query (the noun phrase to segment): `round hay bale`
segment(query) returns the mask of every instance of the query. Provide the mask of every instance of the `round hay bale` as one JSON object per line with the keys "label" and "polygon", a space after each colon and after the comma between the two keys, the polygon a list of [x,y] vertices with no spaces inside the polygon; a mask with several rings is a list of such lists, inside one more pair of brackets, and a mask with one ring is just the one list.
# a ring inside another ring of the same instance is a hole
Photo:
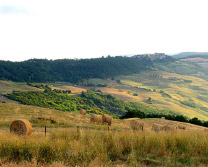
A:
{"label": "round hay bale", "polygon": [[80,112],[79,113],[82,115],[86,115],[87,111],[83,109],[82,109],[78,111]]}
{"label": "round hay bale", "polygon": [[24,119],[20,120],[16,120],[11,123],[10,128],[10,132],[15,134],[20,135],[29,136],[32,132],[32,126],[30,122],[26,120],[22,120]]}

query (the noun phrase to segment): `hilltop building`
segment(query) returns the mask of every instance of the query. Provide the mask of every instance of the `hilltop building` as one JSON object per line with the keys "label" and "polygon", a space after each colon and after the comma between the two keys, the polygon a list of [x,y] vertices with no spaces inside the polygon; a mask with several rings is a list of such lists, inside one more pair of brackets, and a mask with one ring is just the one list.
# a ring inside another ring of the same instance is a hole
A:
{"label": "hilltop building", "polygon": [[162,59],[166,58],[168,57],[164,54],[166,53],[156,53],[152,54],[142,54],[133,56],[133,58],[140,58],[138,59],[142,58],[146,58],[147,57],[151,59],[151,60]]}

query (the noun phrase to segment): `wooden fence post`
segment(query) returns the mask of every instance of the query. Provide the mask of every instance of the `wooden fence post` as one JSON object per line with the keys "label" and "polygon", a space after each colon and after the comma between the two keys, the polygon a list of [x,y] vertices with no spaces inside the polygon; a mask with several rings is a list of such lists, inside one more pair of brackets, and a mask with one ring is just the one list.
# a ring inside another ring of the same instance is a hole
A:
{"label": "wooden fence post", "polygon": [[45,136],[46,138],[47,129],[46,125],[45,128]]}

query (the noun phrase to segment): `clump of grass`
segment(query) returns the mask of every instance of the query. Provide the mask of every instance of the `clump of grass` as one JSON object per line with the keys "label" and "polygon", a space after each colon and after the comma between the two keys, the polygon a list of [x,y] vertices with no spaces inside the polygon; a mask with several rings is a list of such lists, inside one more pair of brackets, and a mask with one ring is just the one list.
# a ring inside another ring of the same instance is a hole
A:
{"label": "clump of grass", "polygon": [[92,130],[86,129],[82,129],[78,132],[76,128],[71,128],[70,131],[61,130],[53,131],[46,137],[41,134],[33,134],[29,137],[19,137],[8,133],[0,134],[0,160],[3,159],[12,162],[20,163],[26,161],[31,162],[35,159],[37,163],[50,164],[56,162],[71,166],[82,166],[99,165],[100,164],[108,166],[112,166],[116,164],[120,164],[130,166],[135,166],[139,164],[142,166],[148,165],[157,166],[167,166],[172,164],[176,165],[208,165],[208,162],[205,160],[208,154],[208,134],[204,132],[187,131],[182,133],[178,131],[174,132],[160,132],[158,133],[150,131],[143,132],[123,131],[120,132],[116,131]]}

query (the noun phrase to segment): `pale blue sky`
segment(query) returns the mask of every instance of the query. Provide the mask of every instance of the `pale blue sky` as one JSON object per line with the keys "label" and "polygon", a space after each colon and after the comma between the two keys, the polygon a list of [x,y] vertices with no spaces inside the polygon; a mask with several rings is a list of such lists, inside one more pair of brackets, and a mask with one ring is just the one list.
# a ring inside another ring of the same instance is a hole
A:
{"label": "pale blue sky", "polygon": [[23,7],[22,7],[7,5],[9,6],[4,5],[6,6],[3,5],[1,6],[0,7],[0,14],[27,14],[26,8],[25,10]]}
{"label": "pale blue sky", "polygon": [[9,60],[20,61],[32,58],[46,58],[50,59],[73,58],[84,58],[99,57],[109,55],[113,56],[118,55],[148,53],[160,52],[171,53],[176,53],[186,51],[193,51],[204,52],[208,51],[207,47],[208,31],[208,25],[207,20],[208,12],[207,8],[208,4],[207,0],[75,0],[4,0],[0,0],[0,59],[5,60]]}

